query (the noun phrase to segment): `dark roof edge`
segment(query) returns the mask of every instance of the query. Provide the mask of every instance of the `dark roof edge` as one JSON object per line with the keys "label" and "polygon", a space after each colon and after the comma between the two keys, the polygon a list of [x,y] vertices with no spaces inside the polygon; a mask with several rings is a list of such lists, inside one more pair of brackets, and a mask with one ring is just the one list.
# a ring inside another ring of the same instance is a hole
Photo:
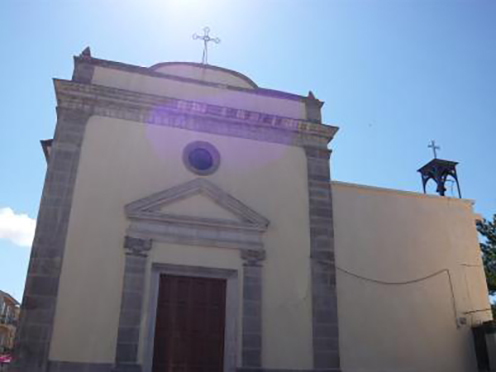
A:
{"label": "dark roof edge", "polygon": [[[299,101],[306,102],[307,97],[291,93],[271,89],[261,88],[254,83],[256,88],[245,88],[226,85],[218,83],[208,82],[203,81],[190,78],[166,74],[154,71],[152,68],[161,64],[153,65],[151,68],[127,64],[125,63],[101,59],[85,56],[75,56],[74,58],[77,63],[87,63],[92,65],[121,70],[140,74],[154,77],[192,83],[215,87],[220,87],[226,89],[240,91],[247,93]],[[234,72],[242,77],[244,75],[231,70],[220,67],[208,65],[209,67],[224,71]],[[195,64],[192,62],[183,62],[186,64]],[[184,63],[182,62],[170,62],[173,63]],[[251,81],[252,80],[246,77],[245,78]]]}
{"label": "dark roof edge", "polygon": [[10,298],[15,304],[16,305],[20,305],[19,301],[16,300],[13,296],[8,293],[4,291],[0,290],[0,294],[4,294],[3,295]]}
{"label": "dark roof edge", "polygon": [[446,165],[453,165],[455,166],[459,164],[459,162],[451,161],[438,158],[435,158],[430,161],[417,170],[417,172],[421,172],[423,169],[428,167],[431,166],[432,163],[438,163]]}

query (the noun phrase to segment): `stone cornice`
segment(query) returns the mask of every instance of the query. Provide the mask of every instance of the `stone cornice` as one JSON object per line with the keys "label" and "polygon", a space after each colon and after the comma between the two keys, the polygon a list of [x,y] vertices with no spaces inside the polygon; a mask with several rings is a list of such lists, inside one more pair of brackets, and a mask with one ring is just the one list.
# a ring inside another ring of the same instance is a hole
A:
{"label": "stone cornice", "polygon": [[[56,79],[54,81],[58,106],[70,109],[88,112],[92,114],[148,123],[235,136],[302,146],[326,147],[328,143],[332,138],[339,128],[318,123],[228,107],[137,92],[90,84],[83,84],[72,81]],[[215,121],[216,125],[211,124]]]}
{"label": "stone cornice", "polygon": [[222,228],[228,230],[243,230],[257,232],[265,232],[267,227],[233,221],[211,218],[184,216],[173,214],[167,214],[159,212],[150,212],[143,211],[139,212],[131,212],[126,215],[131,220],[141,221],[141,220],[164,224],[186,225],[190,227],[201,228],[219,229]]}
{"label": "stone cornice", "polygon": [[221,71],[228,72],[237,76],[250,83],[251,88],[246,88],[218,83],[198,80],[191,78],[163,73],[154,70],[161,65],[167,64],[180,63],[184,64],[199,65],[194,63],[180,62],[173,62],[159,63],[149,67],[145,67],[128,64],[126,63],[95,58],[90,55],[74,56],[75,66],[85,66],[93,69],[95,66],[128,72],[131,73],[172,80],[192,83],[202,85],[217,87],[224,89],[240,91],[247,93],[305,102],[307,101],[308,97],[292,93],[271,89],[261,88],[248,77],[236,71],[216,66],[209,65],[205,68]]}

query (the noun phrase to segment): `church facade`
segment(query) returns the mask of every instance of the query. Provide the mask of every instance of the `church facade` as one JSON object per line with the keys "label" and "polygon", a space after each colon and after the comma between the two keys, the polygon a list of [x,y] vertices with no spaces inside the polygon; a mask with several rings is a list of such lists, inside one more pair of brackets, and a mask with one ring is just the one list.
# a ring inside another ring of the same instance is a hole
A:
{"label": "church facade", "polygon": [[23,302],[14,371],[141,371],[145,372],[192,371],[383,371],[474,371],[477,367],[471,327],[491,318],[471,201],[467,201],[330,181],[328,147],[338,128],[323,123],[320,110],[323,104],[310,93],[306,96],[260,88],[248,77],[227,69],[196,63],[163,63],[147,68],[94,58],[87,49],[76,59],[72,80],[56,79],[57,121],[54,139],[50,144],[47,172]]}

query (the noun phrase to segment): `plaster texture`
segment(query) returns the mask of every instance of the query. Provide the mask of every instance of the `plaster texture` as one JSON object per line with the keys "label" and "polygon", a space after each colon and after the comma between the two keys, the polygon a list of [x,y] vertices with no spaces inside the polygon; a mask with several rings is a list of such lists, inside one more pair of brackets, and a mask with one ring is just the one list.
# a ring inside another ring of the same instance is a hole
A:
{"label": "plaster texture", "polygon": [[475,226],[475,218],[470,201],[432,196],[332,182],[335,235],[340,353],[343,370],[348,372],[371,371],[409,371],[468,372],[477,370],[470,326],[491,319],[487,293]]}
{"label": "plaster texture", "polygon": [[[19,351],[39,371],[92,371],[149,370],[156,284],[160,270],[206,273],[229,279],[229,319],[229,369],[244,371],[323,371],[327,372],[400,371],[468,372],[476,369],[470,326],[491,319],[471,202],[334,182],[330,183],[327,145],[338,128],[321,124],[320,103],[311,93],[306,97],[259,88],[247,77],[228,70],[185,63],[160,64],[146,68],[92,58],[88,49],[76,62],[73,81],[55,80],[59,120],[48,171],[25,298],[26,307]],[[207,141],[220,152],[220,167],[213,173],[202,177],[191,172],[183,163],[183,149],[194,141]],[[155,210],[146,202],[196,184],[198,193],[188,193]]]}
{"label": "plaster texture", "polygon": [[[116,119],[93,116],[88,122],[76,183],[57,307],[57,313],[49,359],[73,362],[113,363],[115,355],[121,292],[124,269],[123,239],[129,224],[125,217],[123,205],[198,177],[185,168],[181,159],[183,147],[193,140],[207,141],[216,146],[222,156],[222,165],[216,173],[205,178],[212,182],[270,220],[272,225],[263,237],[267,258],[263,263],[262,313],[263,329],[262,365],[268,368],[283,368],[306,369],[312,368],[310,278],[309,263],[310,245],[305,153],[301,148],[195,132],[176,128],[160,127]],[[171,259],[161,255],[180,250],[181,260],[186,263],[207,265],[211,262],[220,265],[227,259],[226,267],[241,269],[242,260],[235,250],[207,247],[192,247],[169,245],[157,246],[150,253],[152,262],[170,263]],[[176,207],[176,212],[193,213],[193,207],[186,202]],[[198,208],[211,208],[206,204],[199,204]],[[289,331],[293,337],[280,337]],[[192,262],[203,256],[202,262]],[[89,297],[92,301],[79,301]]]}

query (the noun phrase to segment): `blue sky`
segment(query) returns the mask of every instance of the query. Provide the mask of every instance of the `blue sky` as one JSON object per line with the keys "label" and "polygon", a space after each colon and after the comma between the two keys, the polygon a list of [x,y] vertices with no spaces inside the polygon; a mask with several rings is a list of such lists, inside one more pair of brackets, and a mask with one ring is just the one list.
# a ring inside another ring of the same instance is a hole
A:
{"label": "blue sky", "polygon": [[263,87],[305,94],[310,90],[326,103],[323,109],[324,122],[341,127],[332,145],[332,177],[337,180],[414,191],[421,191],[420,178],[416,170],[433,157],[426,144],[433,138],[441,145],[439,157],[460,162],[458,169],[463,196],[476,201],[475,210],[487,217],[496,212],[495,140],[496,134],[496,2],[492,0],[366,0],[362,1],[306,0],[52,0],[3,0],[0,5],[1,84],[0,97],[2,104],[0,163],[0,288],[21,299],[29,256],[29,239],[37,213],[46,166],[38,140],[52,137],[55,123],[55,102],[52,77],[71,79],[74,56],[90,45],[94,57],[147,66],[164,61],[201,61],[202,44],[190,37],[208,24],[212,35],[222,38],[222,44],[212,46],[209,63],[243,72]]}

